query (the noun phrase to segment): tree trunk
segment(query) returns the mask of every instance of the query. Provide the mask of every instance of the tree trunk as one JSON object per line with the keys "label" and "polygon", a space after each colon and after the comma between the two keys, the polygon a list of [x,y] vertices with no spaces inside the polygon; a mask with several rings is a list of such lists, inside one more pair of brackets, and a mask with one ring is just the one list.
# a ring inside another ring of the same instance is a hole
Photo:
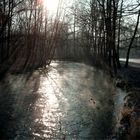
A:
{"label": "tree trunk", "polygon": [[128,66],[129,56],[132,45],[135,38],[138,27],[139,23],[140,13],[140,9],[138,15],[137,19],[137,23],[136,24],[134,33],[131,40],[128,48],[126,60],[125,67],[126,69]]}
{"label": "tree trunk", "polygon": [[120,12],[118,24],[118,37],[117,41],[118,39],[117,50],[117,57],[116,55],[117,59],[117,67],[120,68],[121,68],[121,65],[119,60],[120,52],[119,54],[120,44],[120,39],[121,27],[121,23],[122,13],[122,9],[124,0],[122,0],[120,10]]}

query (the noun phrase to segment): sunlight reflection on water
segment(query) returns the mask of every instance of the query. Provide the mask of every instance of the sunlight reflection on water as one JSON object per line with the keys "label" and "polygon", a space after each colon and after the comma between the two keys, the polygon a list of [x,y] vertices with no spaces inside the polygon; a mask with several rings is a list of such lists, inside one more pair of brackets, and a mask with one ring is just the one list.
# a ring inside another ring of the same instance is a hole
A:
{"label": "sunlight reflection on water", "polygon": [[[62,90],[58,87],[61,87],[61,78],[58,72],[54,69],[53,70],[49,72],[47,76],[41,76],[40,79],[40,86],[38,90],[38,92],[41,96],[41,98],[37,101],[36,106],[42,107],[41,113],[42,123],[47,129],[41,131],[44,133],[43,136],[43,137],[48,138],[55,138],[55,137],[59,138],[63,137],[60,135],[62,135],[60,131],[61,131],[61,118],[65,117],[64,116],[64,110],[60,110],[60,102],[66,102],[67,100],[63,95],[63,93],[59,90]],[[50,66],[56,67],[58,64],[56,63],[54,63]],[[57,79],[57,84],[56,82]],[[59,133],[61,134],[56,134]],[[61,136],[58,136],[59,135]]]}

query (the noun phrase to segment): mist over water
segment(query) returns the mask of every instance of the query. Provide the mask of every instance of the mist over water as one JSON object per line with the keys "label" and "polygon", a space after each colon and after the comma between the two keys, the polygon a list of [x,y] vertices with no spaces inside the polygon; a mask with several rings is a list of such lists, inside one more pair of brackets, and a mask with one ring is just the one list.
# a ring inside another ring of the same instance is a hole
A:
{"label": "mist over water", "polygon": [[[38,140],[42,139],[46,140],[59,139],[66,139],[83,140],[87,139],[96,140],[109,138],[109,136],[113,130],[115,117],[115,113],[117,110],[119,105],[122,101],[120,97],[115,93],[120,91],[116,90],[108,76],[104,74],[101,70],[98,70],[91,66],[85,64],[70,62],[57,62],[53,62],[47,71],[41,72],[39,70],[34,72],[31,77],[27,80],[24,79],[25,75],[17,75],[19,76],[9,74],[5,80],[9,81],[7,87],[9,91],[14,97],[12,116],[14,119],[14,127],[9,126],[8,130],[16,134],[6,134],[8,135],[16,140],[27,139],[33,139]],[[115,99],[116,102],[114,102],[114,97]]]}

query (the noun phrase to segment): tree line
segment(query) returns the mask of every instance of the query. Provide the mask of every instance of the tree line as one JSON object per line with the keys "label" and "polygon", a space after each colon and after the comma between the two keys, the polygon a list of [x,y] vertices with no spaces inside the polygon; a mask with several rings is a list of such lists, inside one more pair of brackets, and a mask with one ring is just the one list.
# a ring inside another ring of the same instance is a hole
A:
{"label": "tree line", "polygon": [[[128,67],[128,63],[130,54],[130,51],[132,48],[136,43],[136,37],[140,42],[139,35],[140,37],[139,28],[140,6],[140,5],[139,1],[134,1],[136,2],[127,4],[127,1],[121,0],[86,0],[82,1],[76,0],[78,1],[75,1],[73,6],[71,9],[74,18],[73,23],[73,37],[75,41],[75,34],[77,34],[76,37],[80,37],[82,41],[81,44],[84,44],[84,48],[85,46],[88,54],[92,56],[93,61],[97,63],[102,63],[107,65],[109,69],[114,71],[115,75],[117,73],[117,69],[121,67],[120,60],[119,62],[120,54],[120,49],[124,46],[122,42],[128,42],[124,44],[127,49],[126,50],[126,60],[125,67]],[[131,21],[125,17],[132,17]],[[135,21],[134,19],[135,16]]]}
{"label": "tree line", "polygon": [[[136,42],[136,38],[139,39],[140,34],[139,30],[140,6],[139,0],[134,2],[136,3],[126,4],[127,2],[123,0],[75,0],[71,6],[67,5],[65,8],[61,6],[62,1],[60,0],[56,14],[50,17],[48,13],[47,9],[44,9],[42,4],[37,0],[1,0],[0,3],[0,74],[4,73],[10,69],[15,71],[26,70],[34,69],[40,67],[45,67],[50,64],[51,60],[55,57],[57,58],[63,55],[68,58],[72,57],[76,59],[83,59],[88,56],[95,63],[101,65],[106,65],[109,71],[113,71],[114,75],[117,73],[117,69],[121,67],[120,60],[119,62],[121,48],[125,46],[126,48],[126,60],[125,67],[128,67],[129,58],[131,50]],[[135,21],[131,24],[127,18],[131,16],[135,17]]]}

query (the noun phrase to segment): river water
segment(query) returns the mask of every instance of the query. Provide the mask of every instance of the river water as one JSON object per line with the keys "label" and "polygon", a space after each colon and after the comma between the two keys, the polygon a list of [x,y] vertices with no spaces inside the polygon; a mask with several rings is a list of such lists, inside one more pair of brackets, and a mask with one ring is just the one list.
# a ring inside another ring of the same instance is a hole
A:
{"label": "river water", "polygon": [[66,62],[54,62],[45,70],[38,70],[28,77],[25,75],[14,75],[8,74],[5,79],[4,83],[1,83],[0,89],[3,95],[9,96],[8,101],[10,100],[9,106],[11,111],[9,117],[11,118],[9,122],[6,122],[7,127],[6,130],[7,139],[16,140],[98,140],[109,139],[110,134],[114,131],[115,121],[115,117],[119,112],[119,108],[123,100],[125,94],[120,90],[115,88],[112,82],[109,77],[100,70],[94,68],[94,67],[82,63]]}

